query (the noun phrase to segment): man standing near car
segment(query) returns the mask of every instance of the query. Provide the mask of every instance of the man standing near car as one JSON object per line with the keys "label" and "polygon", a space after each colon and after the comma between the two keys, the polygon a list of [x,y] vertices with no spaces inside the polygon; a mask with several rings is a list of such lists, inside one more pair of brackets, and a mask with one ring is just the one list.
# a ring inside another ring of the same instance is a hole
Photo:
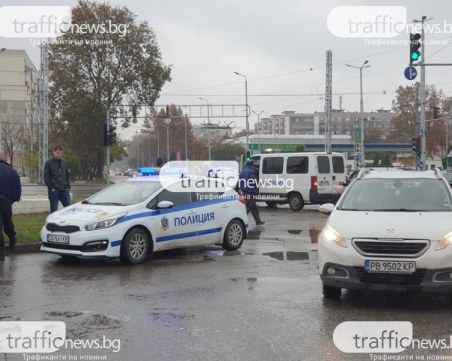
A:
{"label": "man standing near car", "polygon": [[53,149],[53,157],[47,160],[44,167],[44,181],[48,188],[48,196],[50,204],[50,213],[55,212],[58,208],[58,204],[61,200],[63,207],[71,205],[70,190],[70,171],[66,161],[63,159],[63,147],[60,145],[56,145]]}
{"label": "man standing near car", "polygon": [[5,247],[3,234],[3,230],[8,235],[10,250],[13,250],[16,242],[16,235],[12,218],[12,204],[15,202],[20,200],[21,194],[21,187],[20,178],[17,172],[3,159],[3,156],[0,152],[0,214],[1,212],[0,221],[0,262],[4,261],[5,251]]}
{"label": "man standing near car", "polygon": [[247,213],[251,212],[254,218],[257,225],[263,225],[265,222],[260,219],[259,210],[256,203],[256,199],[259,193],[258,182],[258,173],[254,166],[254,162],[251,158],[246,161],[246,165],[241,172],[239,176],[239,188],[245,198],[245,202]]}

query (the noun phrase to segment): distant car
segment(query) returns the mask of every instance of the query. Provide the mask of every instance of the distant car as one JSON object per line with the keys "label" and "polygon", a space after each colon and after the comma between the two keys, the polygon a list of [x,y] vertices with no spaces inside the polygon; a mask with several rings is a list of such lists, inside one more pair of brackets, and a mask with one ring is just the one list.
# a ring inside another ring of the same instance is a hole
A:
{"label": "distant car", "polygon": [[47,218],[41,232],[42,245],[41,250],[67,257],[112,258],[119,257],[124,263],[135,264],[143,261],[148,253],[168,249],[199,245],[218,244],[228,251],[240,248],[247,234],[248,218],[243,199],[232,188],[222,191],[196,192],[190,188],[184,189],[182,182],[186,182],[187,178],[174,177],[174,181],[168,187],[163,187],[158,176],[132,178],[104,189],[83,201],[50,214]]}
{"label": "distant car", "polygon": [[323,295],[328,298],[340,297],[341,289],[400,290],[414,290],[444,292],[452,292],[452,191],[439,169],[425,172],[375,169],[362,171],[345,191],[336,206],[332,204],[325,204],[319,207],[320,211],[330,215],[328,220],[319,237],[319,271],[323,286]]}

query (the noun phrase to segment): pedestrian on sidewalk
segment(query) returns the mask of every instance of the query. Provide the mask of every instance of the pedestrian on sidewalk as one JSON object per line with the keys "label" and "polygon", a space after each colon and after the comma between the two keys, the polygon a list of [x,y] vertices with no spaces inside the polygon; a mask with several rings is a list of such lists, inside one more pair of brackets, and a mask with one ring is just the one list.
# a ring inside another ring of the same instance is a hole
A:
{"label": "pedestrian on sidewalk", "polygon": [[56,212],[60,201],[64,207],[71,205],[70,190],[70,170],[68,164],[63,158],[63,148],[60,144],[53,147],[53,156],[45,162],[44,171],[44,181],[48,188],[48,196],[50,204],[50,213]]}
{"label": "pedestrian on sidewalk", "polygon": [[20,201],[21,195],[21,187],[20,178],[17,172],[10,164],[5,161],[2,153],[0,153],[0,214],[1,212],[0,221],[0,262],[4,261],[5,255],[5,242],[3,232],[8,236],[9,242],[9,247],[12,252],[16,243],[16,233],[12,218],[12,204],[17,201]]}

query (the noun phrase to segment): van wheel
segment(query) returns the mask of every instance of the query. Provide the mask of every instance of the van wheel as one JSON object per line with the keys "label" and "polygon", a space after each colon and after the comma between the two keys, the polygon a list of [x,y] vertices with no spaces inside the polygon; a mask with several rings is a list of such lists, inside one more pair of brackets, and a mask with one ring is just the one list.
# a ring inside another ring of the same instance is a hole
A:
{"label": "van wheel", "polygon": [[294,211],[299,211],[303,209],[304,205],[304,201],[302,196],[298,193],[290,193],[288,197],[288,201],[290,209]]}
{"label": "van wheel", "polygon": [[121,261],[126,264],[137,264],[142,262],[146,257],[148,253],[149,249],[149,241],[148,236],[145,231],[139,228],[134,228],[128,232],[124,238],[121,245],[120,256]]}
{"label": "van wheel", "polygon": [[266,203],[269,209],[270,208],[277,208],[277,203],[273,201],[267,201]]}
{"label": "van wheel", "polygon": [[330,286],[323,285],[323,295],[325,298],[332,299],[336,299],[340,298],[341,294],[341,288],[334,287]]}

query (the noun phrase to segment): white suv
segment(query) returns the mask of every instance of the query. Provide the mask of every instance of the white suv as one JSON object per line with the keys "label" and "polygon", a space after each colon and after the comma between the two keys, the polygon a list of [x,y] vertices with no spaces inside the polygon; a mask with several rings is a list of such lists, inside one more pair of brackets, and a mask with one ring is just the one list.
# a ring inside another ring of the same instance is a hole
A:
{"label": "white suv", "polygon": [[336,206],[332,204],[323,204],[319,209],[322,213],[331,214],[319,238],[319,271],[323,286],[323,295],[328,298],[338,298],[342,289],[402,290],[413,290],[443,292],[452,292],[452,191],[439,170],[421,172],[417,171],[389,170],[383,172],[379,170],[363,170],[346,190]]}

